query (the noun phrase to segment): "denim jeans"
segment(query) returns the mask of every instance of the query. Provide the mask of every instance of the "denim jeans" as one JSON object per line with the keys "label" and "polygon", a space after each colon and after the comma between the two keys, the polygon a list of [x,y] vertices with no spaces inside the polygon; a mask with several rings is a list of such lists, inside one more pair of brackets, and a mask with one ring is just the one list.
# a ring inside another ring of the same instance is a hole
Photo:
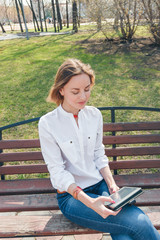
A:
{"label": "denim jeans", "polygon": [[[135,206],[131,205],[127,205],[115,216],[110,215],[105,219],[103,218],[93,210],[84,205],[83,203],[75,199],[68,193],[57,194],[57,196],[59,207],[66,218],[77,224],[81,226],[86,227],[97,230],[101,232],[110,233],[113,240],[160,240],[160,235],[154,227],[148,217],[144,213],[143,211]],[[107,185],[104,180],[103,180],[98,183],[90,187],[83,189],[85,193],[91,197],[95,198],[102,195],[109,196],[109,193]]]}

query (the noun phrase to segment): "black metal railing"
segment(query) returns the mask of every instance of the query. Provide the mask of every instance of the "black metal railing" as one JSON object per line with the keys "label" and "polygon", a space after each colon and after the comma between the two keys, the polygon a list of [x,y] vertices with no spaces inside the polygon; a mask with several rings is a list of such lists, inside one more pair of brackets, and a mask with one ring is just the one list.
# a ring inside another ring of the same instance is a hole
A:
{"label": "black metal railing", "polygon": [[[142,107],[131,107],[127,106],[125,107],[99,107],[98,109],[102,111],[104,110],[106,111],[110,111],[111,115],[111,121],[112,123],[116,122],[116,111],[119,110],[138,110],[145,111],[156,112],[160,112],[160,108],[156,108]],[[35,118],[34,118],[18,122],[1,127],[0,128],[0,140],[2,140],[2,135],[3,131],[14,127],[26,124],[35,122],[39,120],[41,118],[39,117]],[[116,148],[116,144],[114,144],[113,143],[112,148]],[[115,161],[118,159],[115,157],[113,157],[113,160]],[[112,132],[113,137],[115,134],[115,132]],[[1,166],[4,164],[0,162],[0,166]],[[0,153],[2,153],[2,149],[0,149]],[[1,176],[1,179],[3,179],[3,176]],[[115,169],[115,174],[117,174],[116,171]]]}

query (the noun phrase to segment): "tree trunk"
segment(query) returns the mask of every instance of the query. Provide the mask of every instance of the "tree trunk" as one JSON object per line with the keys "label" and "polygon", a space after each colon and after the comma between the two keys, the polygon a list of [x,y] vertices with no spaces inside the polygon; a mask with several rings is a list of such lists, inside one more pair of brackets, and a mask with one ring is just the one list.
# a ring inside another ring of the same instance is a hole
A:
{"label": "tree trunk", "polygon": [[61,31],[62,29],[62,21],[60,11],[59,5],[59,1],[57,0],[56,1],[56,5],[57,13],[57,17],[60,29]]}
{"label": "tree trunk", "polygon": [[31,7],[33,15],[34,20],[36,23],[38,31],[40,31],[40,29],[36,15],[34,10],[32,0],[30,0]]}
{"label": "tree trunk", "polygon": [[56,28],[56,22],[55,9],[54,0],[51,0],[52,6],[53,17],[53,21],[55,32],[57,31]]}
{"label": "tree trunk", "polygon": [[21,31],[22,33],[23,31],[23,29],[20,16],[18,4],[17,0],[15,0],[15,2],[17,14],[18,19]]}
{"label": "tree trunk", "polygon": [[7,33],[6,32],[4,28],[2,23],[0,21],[0,26],[2,30],[3,33]]}
{"label": "tree trunk", "polygon": [[68,6],[68,0],[66,0],[66,18],[67,24],[67,28],[69,28],[69,19]]}
{"label": "tree trunk", "polygon": [[[28,6],[32,12],[33,23],[34,25],[35,32],[37,32],[36,25],[35,24],[35,20],[33,14],[32,8],[29,4],[28,1],[26,1],[28,5]],[[30,4],[31,2],[31,0],[30,0]]]}
{"label": "tree trunk", "polygon": [[79,4],[78,9],[78,26],[80,27],[81,13],[81,2],[82,1],[78,0],[78,6]]}
{"label": "tree trunk", "polygon": [[73,14],[73,30],[75,30],[75,32],[78,32],[77,19],[77,4],[75,0],[73,2],[72,10]]}
{"label": "tree trunk", "polygon": [[40,0],[38,0],[38,6],[39,18],[40,20],[41,32],[43,32],[43,27],[42,20],[41,13]]}
{"label": "tree trunk", "polygon": [[[37,32],[37,30],[38,28],[38,31],[40,31],[40,30],[37,18],[34,11],[33,7],[32,0],[30,0],[30,6],[28,2],[27,3],[32,12],[33,21],[34,25],[35,32]],[[37,29],[36,28],[36,24],[37,25]]]}
{"label": "tree trunk", "polygon": [[12,26],[10,22],[7,10],[7,6],[5,0],[4,0],[5,12],[7,19],[11,29],[11,31],[13,31]]}
{"label": "tree trunk", "polygon": [[19,3],[21,10],[24,24],[25,25],[26,35],[27,40],[29,40],[28,31],[27,25],[25,17],[24,10],[22,2],[20,2],[20,0],[18,0],[19,2]]}
{"label": "tree trunk", "polygon": [[45,27],[47,33],[47,29],[46,18],[44,6],[44,1],[42,0],[42,6],[44,19]]}

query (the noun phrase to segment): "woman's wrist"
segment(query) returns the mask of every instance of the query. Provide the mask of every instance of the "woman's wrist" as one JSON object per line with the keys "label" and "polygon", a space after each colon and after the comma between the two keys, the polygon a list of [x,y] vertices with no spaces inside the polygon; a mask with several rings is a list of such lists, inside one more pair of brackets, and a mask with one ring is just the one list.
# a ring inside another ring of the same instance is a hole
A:
{"label": "woman's wrist", "polygon": [[77,201],[78,199],[78,194],[82,191],[83,191],[78,185],[73,191],[73,196]]}
{"label": "woman's wrist", "polygon": [[80,201],[87,206],[87,207],[92,208],[92,206],[94,199],[87,195],[84,191],[80,191],[78,195],[78,200]]}

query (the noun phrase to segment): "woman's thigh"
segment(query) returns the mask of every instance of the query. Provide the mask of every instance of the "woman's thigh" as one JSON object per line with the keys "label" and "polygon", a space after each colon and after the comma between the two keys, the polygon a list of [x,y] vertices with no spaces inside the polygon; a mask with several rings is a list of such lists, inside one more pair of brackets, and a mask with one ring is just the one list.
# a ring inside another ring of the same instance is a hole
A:
{"label": "woman's thigh", "polygon": [[[128,205],[123,208],[115,217],[111,215],[105,219],[103,218],[93,210],[84,205],[83,203],[75,199],[69,194],[65,194],[58,198],[59,205],[61,210],[65,216],[76,224],[103,232],[111,233],[113,239],[124,239],[119,237],[125,235],[127,240],[127,234],[129,239],[142,240],[150,239],[155,240],[160,240],[160,236],[151,223],[148,217],[137,207]],[[84,190],[90,197],[96,198],[100,195],[109,195],[108,189],[106,183],[102,181],[96,188],[88,188]]]}

